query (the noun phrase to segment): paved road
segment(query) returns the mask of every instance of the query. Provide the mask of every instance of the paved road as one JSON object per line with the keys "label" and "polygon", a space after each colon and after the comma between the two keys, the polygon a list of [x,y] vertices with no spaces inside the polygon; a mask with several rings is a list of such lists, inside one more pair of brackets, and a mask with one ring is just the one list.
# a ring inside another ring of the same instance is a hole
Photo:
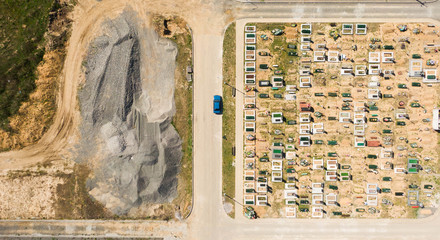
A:
{"label": "paved road", "polygon": [[[65,235],[86,236],[95,235],[112,237],[117,236],[130,236],[137,237],[148,236],[202,240],[211,239],[350,239],[440,239],[440,218],[439,213],[432,217],[420,220],[385,220],[347,219],[343,220],[327,219],[320,220],[304,219],[261,219],[250,221],[240,217],[234,220],[227,216],[222,208],[221,183],[221,117],[212,114],[212,95],[222,93],[222,46],[224,25],[210,24],[219,16],[211,13],[212,9],[207,9],[205,19],[198,20],[207,23],[202,27],[193,27],[194,39],[194,68],[195,72],[194,89],[194,195],[194,211],[186,222],[117,221],[0,221],[0,237],[10,235],[22,234]],[[246,21],[299,21],[327,21],[331,18],[343,21],[357,21],[361,18],[367,21],[381,21],[392,18],[428,19],[440,17],[440,4],[434,3],[427,8],[416,5],[395,4],[391,5],[357,4],[257,4],[239,3],[233,0],[225,0],[225,5],[233,8],[232,13],[238,18],[237,27],[240,30]],[[237,183],[241,182],[242,172],[237,168]],[[237,63],[241,67],[242,51],[239,51]],[[242,106],[242,98],[238,95],[237,106]],[[237,36],[238,44],[242,39],[242,35]],[[242,114],[240,108],[236,114]],[[241,74],[237,81],[242,81]],[[242,189],[237,189],[239,195]],[[240,118],[236,121],[240,125]],[[241,142],[238,136],[237,143]]]}
{"label": "paved road", "polygon": [[404,19],[408,21],[416,21],[422,19],[434,19],[439,18],[440,2],[436,2],[425,7],[415,4],[391,4],[393,5],[355,3],[351,4],[324,4],[320,3],[312,4],[291,4],[271,3],[265,4],[243,3],[238,6],[237,18],[241,19],[246,18],[265,18],[267,19],[282,18],[298,19],[303,18],[315,19],[319,21],[329,21],[325,19],[333,18],[353,20],[359,21],[360,18],[367,19],[371,21],[382,21],[385,19]]}
{"label": "paved road", "polygon": [[222,207],[221,185],[222,173],[222,150],[221,146],[222,142],[222,116],[213,114],[212,105],[213,95],[222,95],[222,68],[218,66],[218,62],[221,62],[222,56],[222,39],[221,32],[215,32],[211,34],[199,33],[197,29],[193,31],[194,35],[194,70],[195,76],[194,87],[194,134],[194,158],[195,162],[194,177],[194,210],[190,218],[192,222],[193,232],[193,239],[210,239],[211,234],[217,231],[219,219],[223,219],[227,216]]}

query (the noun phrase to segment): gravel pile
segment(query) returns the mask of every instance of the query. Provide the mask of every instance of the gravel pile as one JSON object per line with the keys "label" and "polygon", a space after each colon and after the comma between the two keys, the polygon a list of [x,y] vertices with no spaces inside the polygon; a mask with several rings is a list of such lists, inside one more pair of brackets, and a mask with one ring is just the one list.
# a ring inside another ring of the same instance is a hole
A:
{"label": "gravel pile", "polygon": [[175,112],[174,105],[174,74],[176,63],[177,48],[170,40],[162,39],[151,29],[139,27],[135,16],[126,11],[116,19],[107,21],[103,26],[103,35],[99,37],[91,44],[86,61],[86,81],[79,94],[80,108],[83,120],[80,127],[81,135],[81,142],[78,147],[78,162],[87,162],[93,159],[98,159],[93,176],[89,181],[90,194],[115,214],[122,215],[144,203],[160,203],[172,201],[177,195],[177,176],[182,155],[180,137],[171,124],[171,119]]}

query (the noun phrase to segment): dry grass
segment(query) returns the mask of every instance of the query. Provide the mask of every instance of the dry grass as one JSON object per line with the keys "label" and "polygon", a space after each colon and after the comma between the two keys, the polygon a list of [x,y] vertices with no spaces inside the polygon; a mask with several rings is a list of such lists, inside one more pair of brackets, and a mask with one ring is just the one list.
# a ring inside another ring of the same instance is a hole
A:
{"label": "dry grass", "polygon": [[[223,163],[222,164],[222,191],[232,198],[235,196],[235,174],[234,157],[232,154],[232,149],[235,145],[235,99],[231,93],[232,90],[230,86],[235,87],[236,48],[236,32],[235,23],[233,23],[226,29],[223,45],[223,79],[229,86],[223,84],[223,102],[224,100],[223,122],[222,129],[224,138],[222,148]],[[234,205],[235,204],[230,198],[225,198],[225,201],[229,202]],[[233,211],[228,216],[234,217],[235,215]]]}
{"label": "dry grass", "polygon": [[60,219],[94,219],[109,218],[113,216],[103,205],[91,197],[88,192],[90,190],[85,186],[91,170],[85,165],[75,165],[72,173],[59,173],[56,175],[64,180],[64,184],[58,184],[56,191],[56,197],[54,206],[55,210],[55,218]]}
{"label": "dry grass", "polygon": [[[21,21],[28,23],[19,26],[19,35],[8,40],[13,41],[9,46],[21,45],[18,49],[7,49],[0,51],[0,55],[8,54],[8,61],[14,62],[8,65],[5,61],[4,67],[10,68],[7,74],[12,75],[3,79],[10,79],[12,85],[16,85],[15,81],[19,81],[17,91],[13,87],[5,91],[2,96],[3,104],[9,104],[8,108],[3,109],[0,119],[0,150],[4,151],[21,148],[32,144],[39,140],[52,123],[56,108],[56,94],[59,80],[65,56],[65,45],[70,34],[70,20],[68,16],[74,4],[66,2],[61,4],[57,1],[37,1],[31,4],[42,4],[37,8],[31,5],[19,4],[21,7],[14,9],[7,9],[8,13],[15,10],[21,20],[13,22],[17,24]],[[47,7],[56,14],[48,23],[43,23],[50,17],[47,11],[41,11]],[[20,51],[33,51],[32,48],[36,48],[38,53],[24,52]],[[44,32],[46,32],[44,39],[39,40]],[[4,97],[13,93],[14,97]],[[13,50],[14,54],[6,53]]]}

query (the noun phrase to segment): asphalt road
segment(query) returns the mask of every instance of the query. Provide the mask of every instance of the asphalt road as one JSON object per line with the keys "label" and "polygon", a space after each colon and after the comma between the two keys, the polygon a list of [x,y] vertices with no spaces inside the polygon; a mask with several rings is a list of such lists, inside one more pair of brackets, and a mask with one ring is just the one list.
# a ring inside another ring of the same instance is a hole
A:
{"label": "asphalt road", "polygon": [[[91,220],[65,221],[0,221],[0,237],[22,234],[36,236],[48,235],[75,236],[97,236],[116,237],[120,236],[141,237],[157,237],[204,240],[209,239],[321,239],[440,239],[440,218],[439,213],[429,218],[418,220],[378,220],[356,219],[259,219],[251,221],[240,217],[234,220],[227,216],[222,207],[221,168],[222,157],[221,152],[222,135],[221,116],[212,114],[212,96],[222,92],[222,48],[224,25],[210,24],[216,16],[206,9],[206,18],[199,21],[205,21],[205,27],[193,27],[194,52],[194,209],[189,219],[184,222],[137,221],[95,221]],[[440,3],[434,3],[424,7],[414,4],[394,4],[390,5],[378,4],[293,4],[289,3],[263,4],[240,3],[233,0],[226,1],[233,8],[232,12],[238,20],[237,25],[238,33],[242,35],[242,26],[248,21],[305,21],[363,21],[385,21],[389,19],[401,19],[405,21],[431,21],[440,17]],[[243,37],[237,36],[238,48],[237,71],[242,68],[242,52],[239,47]],[[237,129],[241,129],[242,110],[237,108]],[[237,167],[237,186],[241,187],[242,171]],[[242,107],[242,98],[237,94],[237,106]],[[239,70],[237,81],[243,81]],[[242,190],[238,188],[237,192],[239,196]],[[237,136],[237,143],[241,141]],[[238,206],[236,211],[242,210]]]}
{"label": "asphalt road", "polygon": [[222,69],[218,64],[222,58],[222,40],[221,32],[216,32],[208,34],[198,34],[197,30],[194,30],[194,74],[194,162],[194,209],[190,217],[193,231],[192,234],[193,239],[210,239],[211,234],[215,232],[218,227],[218,220],[227,217],[222,207],[221,185],[222,174],[221,170],[222,166],[222,117],[213,113],[212,101],[214,95],[222,95]]}

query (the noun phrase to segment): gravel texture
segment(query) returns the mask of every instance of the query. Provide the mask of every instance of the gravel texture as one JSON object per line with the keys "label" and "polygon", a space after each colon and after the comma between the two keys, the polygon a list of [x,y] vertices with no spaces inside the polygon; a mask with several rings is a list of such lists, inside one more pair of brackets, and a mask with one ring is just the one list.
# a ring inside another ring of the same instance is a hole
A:
{"label": "gravel texture", "polygon": [[177,176],[182,155],[180,137],[170,122],[174,113],[174,74],[176,63],[177,47],[169,40],[160,38],[153,29],[140,27],[135,16],[126,10],[122,15],[115,19],[107,21],[103,26],[103,35],[96,38],[90,47],[86,62],[86,81],[79,94],[81,114],[83,119],[81,126],[81,142],[78,147],[78,162],[87,162],[97,158],[93,176],[89,181],[90,194],[115,214],[122,215],[144,203],[161,203],[173,201],[177,194]]}

